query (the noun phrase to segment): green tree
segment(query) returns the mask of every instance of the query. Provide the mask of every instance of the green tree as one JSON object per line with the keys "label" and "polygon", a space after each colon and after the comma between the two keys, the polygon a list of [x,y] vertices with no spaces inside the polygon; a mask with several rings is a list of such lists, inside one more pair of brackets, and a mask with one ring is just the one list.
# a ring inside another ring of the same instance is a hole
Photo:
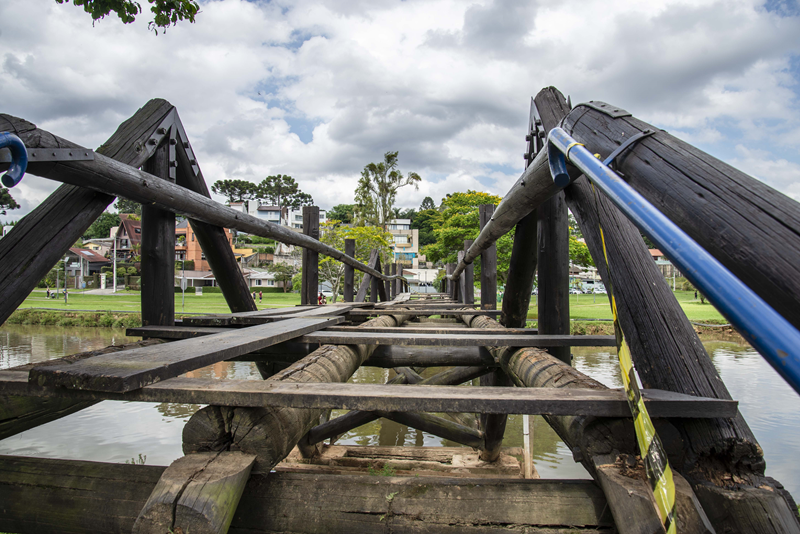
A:
{"label": "green tree", "polygon": [[110,229],[119,226],[120,222],[120,218],[118,214],[112,213],[106,211],[101,214],[92,224],[83,235],[83,239],[89,239],[108,238],[110,235]]}
{"label": "green tree", "polygon": [[421,179],[417,173],[411,172],[405,176],[398,170],[398,152],[387,152],[384,156],[384,161],[377,163],[370,163],[365,166],[358,184],[355,199],[357,203],[359,219],[363,224],[378,226],[384,228],[394,212],[392,210],[398,189],[408,185],[414,185],[416,190]]}
{"label": "green tree", "polygon": [[126,213],[141,216],[142,207],[141,204],[122,197],[118,197],[117,201],[114,206],[120,214]]}
{"label": "green tree", "polygon": [[247,200],[251,200],[257,198],[258,186],[255,184],[246,180],[237,180],[228,179],[226,180],[218,180],[212,185],[211,190],[214,194],[224,195],[229,203],[236,202],[243,202]]}
{"label": "green tree", "polygon": [[20,208],[20,206],[15,200],[12,196],[7,188],[0,187],[0,215],[6,215],[7,210],[11,210]]}
{"label": "green tree", "polygon": [[441,214],[435,209],[427,209],[418,212],[412,221],[411,226],[412,229],[418,229],[419,233],[419,247],[426,246],[436,242],[436,236],[433,229],[437,227],[442,223]]}
{"label": "green tree", "polygon": [[257,186],[256,198],[278,207],[283,208],[297,209],[302,206],[309,206],[313,205],[313,198],[308,194],[301,191],[297,183],[290,175],[280,175],[268,176]]}
{"label": "green tree", "polygon": [[335,220],[345,224],[349,224],[353,222],[355,205],[353,204],[339,204],[327,211],[327,218],[330,220]]}
{"label": "green tree", "polygon": [[[193,24],[200,5],[194,0],[147,0],[151,5],[150,10],[155,17],[147,26],[157,34],[159,28],[165,31],[169,26],[174,25],[179,21],[188,20]],[[121,21],[126,24],[133,22],[142,11],[141,3],[131,0],[72,0],[74,5],[83,7],[85,12],[89,13],[94,21],[101,19],[113,12],[117,14]],[[55,0],[59,4],[69,3],[70,0]]]}
{"label": "green tree", "polygon": [[423,200],[420,206],[419,211],[421,212],[427,210],[435,210],[436,206],[432,198],[428,196],[426,196]]}
{"label": "green tree", "polygon": [[[479,205],[484,204],[499,204],[501,199],[497,196],[469,190],[465,193],[458,192],[449,195],[442,201],[440,219],[434,219],[435,228],[433,232],[436,237],[436,242],[423,248],[422,253],[426,255],[429,261],[447,263],[455,263],[457,259],[457,252],[463,250],[464,240],[476,238],[479,233]],[[507,275],[513,241],[513,230],[496,240],[498,262],[497,269],[498,281],[504,283]],[[479,276],[480,266],[479,262],[475,262],[475,277]]]}
{"label": "green tree", "polygon": [[594,266],[594,262],[589,250],[585,243],[579,241],[577,237],[573,235],[569,235],[569,257],[572,264],[575,265],[587,267]]}
{"label": "green tree", "polygon": [[[368,262],[371,250],[378,248],[382,264],[386,264],[390,260],[391,252],[390,241],[392,235],[381,228],[372,226],[359,226],[353,227],[343,226],[334,221],[329,221],[321,224],[321,241],[326,244],[338,250],[344,250],[344,239],[355,239],[355,258],[364,263]],[[339,291],[343,283],[344,263],[323,255],[319,263],[319,277],[321,281],[328,282],[331,286],[333,294],[333,304],[337,300]],[[356,270],[356,285],[363,278],[363,274]]]}
{"label": "green tree", "polygon": [[274,263],[267,266],[267,271],[273,273],[276,281],[283,282],[283,287],[284,293],[288,292],[292,287],[292,278],[298,273],[298,269],[295,266],[288,263]]}

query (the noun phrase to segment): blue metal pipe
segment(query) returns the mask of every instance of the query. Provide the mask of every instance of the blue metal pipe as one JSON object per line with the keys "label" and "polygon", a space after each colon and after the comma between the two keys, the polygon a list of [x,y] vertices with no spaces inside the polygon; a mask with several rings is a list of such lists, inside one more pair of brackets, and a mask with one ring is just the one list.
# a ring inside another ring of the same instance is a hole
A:
{"label": "blue metal pipe", "polygon": [[24,175],[27,168],[28,161],[27,150],[23,143],[16,135],[3,131],[0,135],[0,148],[9,148],[11,153],[12,161],[9,169],[2,177],[2,183],[5,187],[12,188],[21,180]]}
{"label": "blue metal pipe", "polygon": [[580,170],[646,235],[664,252],[694,286],[703,293],[743,336],[796,391],[800,394],[800,332],[675,224],[659,211],[607,166],[560,128],[554,128],[549,134],[549,142],[560,151],[551,164],[559,172],[566,172],[566,160]]}

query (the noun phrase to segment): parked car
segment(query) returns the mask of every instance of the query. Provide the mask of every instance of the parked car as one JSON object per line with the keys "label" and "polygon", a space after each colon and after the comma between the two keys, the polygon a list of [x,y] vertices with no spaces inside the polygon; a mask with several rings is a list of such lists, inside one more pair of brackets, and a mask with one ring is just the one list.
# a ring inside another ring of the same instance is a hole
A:
{"label": "parked car", "polygon": [[581,289],[572,287],[574,288],[570,288],[569,294],[582,294],[584,293]]}
{"label": "parked car", "polygon": [[534,287],[531,293],[531,295],[538,295],[538,287],[535,288]]}

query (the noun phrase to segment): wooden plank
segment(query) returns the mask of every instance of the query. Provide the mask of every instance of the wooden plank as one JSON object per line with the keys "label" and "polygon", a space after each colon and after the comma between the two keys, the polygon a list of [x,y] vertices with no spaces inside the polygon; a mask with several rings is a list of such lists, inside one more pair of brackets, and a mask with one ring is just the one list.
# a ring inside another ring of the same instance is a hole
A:
{"label": "wooden plank", "polygon": [[[450,309],[410,309],[401,311],[405,314],[415,316],[444,315],[448,316],[471,315],[481,314],[482,315],[500,315],[501,311],[492,309],[484,310],[465,310],[462,308],[454,308]],[[389,315],[399,313],[390,309],[376,309],[372,310],[356,310],[347,314],[356,317],[362,317],[374,315]]]}
{"label": "wooden plank", "polygon": [[524,347],[577,346],[616,346],[616,340],[614,336],[597,335],[581,335],[577,336],[565,335],[499,335],[471,333],[467,334],[435,334],[419,333],[415,334],[400,332],[394,333],[348,332],[317,331],[298,338],[294,341],[305,343],[336,344],[350,344],[407,345],[424,346],[428,345],[439,346],[501,346]]}
{"label": "wooden plank", "polygon": [[414,327],[405,326],[401,327],[365,327],[343,326],[335,326],[326,328],[325,332],[352,332],[356,331],[360,332],[381,333],[399,333],[414,334],[418,333],[439,334],[467,334],[476,333],[501,335],[537,335],[538,330],[534,328],[504,329],[497,329],[491,330],[487,329],[469,328],[462,325],[450,327],[440,327],[433,323],[431,327],[424,327],[420,326]]}
{"label": "wooden plank", "polygon": [[[148,205],[143,205],[141,227],[141,301],[142,323],[146,325],[174,325],[175,297],[174,289],[175,283],[175,213]],[[169,141],[167,137],[157,148],[154,154],[143,166],[143,170],[163,180],[169,180]]]}
{"label": "wooden plank", "polygon": [[282,318],[295,315],[305,311],[309,311],[317,308],[317,306],[297,306],[295,307],[288,307],[227,314],[213,314],[205,316],[199,316],[185,317],[182,322],[182,326],[227,326],[232,324],[237,318],[258,317],[266,317],[279,316]]}
{"label": "wooden plank", "polygon": [[[516,388],[441,386],[406,386],[308,382],[301,385],[293,382],[242,380],[223,380],[177,377],[127,392],[58,389],[51,386],[43,387],[27,381],[27,373],[16,371],[0,371],[0,394],[43,396],[67,396],[77,399],[127,400],[145,402],[170,402],[245,407],[282,406],[307,409],[340,409],[370,411],[380,410],[401,411],[500,413],[560,415],[592,415],[600,417],[630,417],[630,412],[624,392],[617,390]],[[736,413],[738,401],[697,397],[660,390],[642,390],[652,417],[689,418],[730,417]]]}
{"label": "wooden plank", "polygon": [[[591,480],[539,480],[431,477],[378,477],[366,475],[336,475],[275,472],[271,473],[252,472],[231,525],[231,532],[317,534],[384,534],[389,529],[395,532],[421,532],[485,534],[498,532],[498,528],[552,534],[565,527],[572,534],[586,534],[613,529],[613,522],[602,493]],[[0,520],[0,529],[7,532],[66,532],[84,534],[131,532],[135,520],[166,467],[4,456],[0,458],[0,501],[5,505]]]}
{"label": "wooden plank", "polygon": [[183,373],[284,341],[326,326],[340,322],[342,318],[299,318],[290,320],[197,338],[181,340],[165,346],[145,347],[108,355],[95,356],[75,363],[35,367],[30,373],[30,381],[39,385],[103,391],[125,392],[140,388],[145,385],[177,376]]}
{"label": "wooden plank", "polygon": [[[353,302],[354,298],[354,269],[351,265],[344,264],[344,283],[343,287],[344,299],[345,302]],[[345,239],[344,244],[344,251],[347,256],[355,257],[355,239]]]}
{"label": "wooden plank", "polygon": [[235,513],[256,457],[238,452],[193,453],[175,460],[163,473],[137,518],[132,530],[133,534],[163,534],[167,532],[180,532],[198,534],[223,534],[227,532]]}
{"label": "wooden plank", "polygon": [[[497,309],[497,259],[496,244],[492,243],[481,254],[481,309],[485,311]],[[496,206],[489,204],[479,205],[479,221],[481,231],[491,220]]]}

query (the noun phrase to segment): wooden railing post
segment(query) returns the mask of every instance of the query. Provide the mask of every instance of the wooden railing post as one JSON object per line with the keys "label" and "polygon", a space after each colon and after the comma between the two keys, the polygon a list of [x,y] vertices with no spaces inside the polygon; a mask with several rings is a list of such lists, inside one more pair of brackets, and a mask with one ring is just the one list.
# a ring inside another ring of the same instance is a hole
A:
{"label": "wooden railing post", "polygon": [[[446,278],[446,291],[448,295],[448,298],[453,299],[454,297],[454,289],[455,285],[453,280]],[[450,263],[445,265],[446,275],[449,276],[451,275],[454,269],[454,264]]]}
{"label": "wooden railing post", "polygon": [[[353,302],[354,296],[354,269],[351,265],[344,264],[344,302]],[[355,239],[345,239],[344,244],[344,251],[346,255],[353,257],[355,256]]]}
{"label": "wooden railing post", "polygon": [[502,315],[499,321],[508,328],[525,328],[537,266],[537,239],[538,217],[537,211],[535,210],[519,221],[516,226],[504,297],[502,304]]}
{"label": "wooden railing post", "polygon": [[[456,286],[457,296],[456,300],[460,303],[465,303],[465,293],[466,289],[465,284],[465,277],[463,271],[456,281]],[[464,250],[458,251],[457,256],[458,263],[462,262],[464,255]]]}
{"label": "wooden railing post", "polygon": [[[319,283],[319,267],[318,262],[319,256],[318,252],[305,248],[304,247],[302,257],[301,305],[315,305],[318,303],[317,299]],[[319,208],[316,206],[305,206],[302,208],[303,226],[303,233],[315,239],[319,240]]]}
{"label": "wooden railing post", "polygon": [[[462,276],[464,280],[464,298],[463,302],[469,306],[473,306],[475,301],[474,296],[474,264],[469,264],[465,269]],[[473,243],[473,240],[464,240],[464,251],[466,252]]]}
{"label": "wooden railing post", "polygon": [[[370,301],[375,303],[379,302],[379,295],[381,280],[376,277],[372,277],[370,283]],[[381,272],[380,260],[380,256],[377,250],[375,250],[376,258],[375,269]]]}
{"label": "wooden railing post", "polygon": [[[390,299],[394,299],[398,293],[398,285],[399,285],[397,280],[393,280],[390,282],[391,288]],[[397,262],[391,264],[391,275],[394,276],[397,274]]]}
{"label": "wooden railing post", "polygon": [[[392,300],[392,285],[393,285],[391,280],[384,280],[384,286],[385,296],[387,300]],[[388,276],[392,275],[391,274],[391,266],[387,263],[383,269],[383,273]]]}
{"label": "wooden railing post", "polygon": [[[174,326],[175,283],[175,213],[143,204],[142,208],[141,237],[141,305],[143,325]],[[159,178],[171,181],[170,176],[170,166],[175,160],[170,158],[169,137],[165,136],[164,140],[143,167],[145,171]],[[175,133],[172,127],[172,136]]]}
{"label": "wooden railing post", "polygon": [[[488,310],[493,310],[497,309],[497,259],[496,244],[493,244],[481,254],[481,309]],[[491,204],[484,204],[479,206],[480,230],[490,221],[494,212],[495,206]]]}

